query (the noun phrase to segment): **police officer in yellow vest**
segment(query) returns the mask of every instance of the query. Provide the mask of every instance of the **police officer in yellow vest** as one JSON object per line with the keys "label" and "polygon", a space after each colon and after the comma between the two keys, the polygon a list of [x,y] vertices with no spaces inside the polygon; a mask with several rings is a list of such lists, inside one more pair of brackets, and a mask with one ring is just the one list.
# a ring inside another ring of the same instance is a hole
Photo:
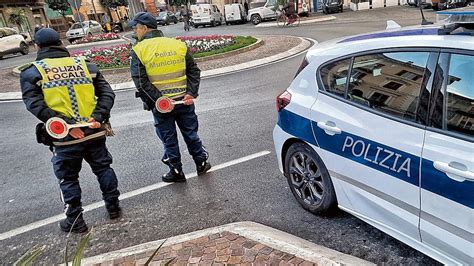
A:
{"label": "police officer in yellow vest", "polygon": [[[139,41],[133,48],[131,55],[131,75],[138,91],[138,95],[144,103],[146,109],[152,111],[154,116],[156,132],[158,136],[164,144],[165,152],[162,160],[171,170],[161,178],[165,182],[182,182],[186,181],[182,168],[181,157],[178,144],[177,125],[195,162],[198,176],[204,174],[212,167],[208,162],[208,153],[204,148],[198,134],[198,121],[195,112],[193,100],[197,97],[200,81],[200,71],[185,43],[175,39],[162,37],[161,32],[156,30],[157,24],[156,20],[150,13],[140,11],[128,25],[133,28]],[[161,113],[156,110],[155,105],[156,100],[162,96],[168,97],[175,101],[184,100],[184,104],[174,105],[174,109],[169,113]]]}
{"label": "police officer in yellow vest", "polygon": [[28,110],[40,120],[44,122],[53,117],[60,117],[70,124],[82,122],[93,122],[93,126],[71,129],[67,137],[59,140],[50,138],[46,133],[43,122],[37,125],[37,142],[50,146],[54,154],[52,160],[54,172],[59,181],[61,196],[66,208],[66,218],[59,223],[60,229],[66,232],[82,233],[88,230],[82,215],[81,192],[78,179],[83,159],[89,164],[92,170],[97,177],[108,214],[110,219],[117,219],[120,215],[118,183],[115,172],[110,166],[112,158],[107,149],[105,137],[107,131],[110,112],[114,102],[115,94],[96,66],[87,62],[81,57],[70,57],[69,52],[63,47],[58,33],[51,28],[42,28],[35,35],[35,42],[39,48],[35,62],[21,72],[21,86],[23,100]]}

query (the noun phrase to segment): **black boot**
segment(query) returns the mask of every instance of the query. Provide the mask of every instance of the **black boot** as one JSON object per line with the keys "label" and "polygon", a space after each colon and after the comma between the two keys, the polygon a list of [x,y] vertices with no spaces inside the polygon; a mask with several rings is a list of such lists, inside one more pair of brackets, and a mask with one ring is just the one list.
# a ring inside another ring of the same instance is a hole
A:
{"label": "black boot", "polygon": [[84,233],[88,231],[88,228],[83,218],[82,212],[76,216],[67,216],[67,218],[59,222],[59,226],[62,231],[65,232],[69,233],[70,232],[80,234],[80,233]]}
{"label": "black boot", "polygon": [[175,168],[171,168],[169,172],[161,177],[164,182],[186,182],[186,179],[183,171]]}
{"label": "black boot", "polygon": [[119,205],[119,204],[118,200],[117,202],[109,204],[106,203],[106,207],[109,217],[109,219],[113,220],[114,219],[120,218],[122,213],[121,209]]}
{"label": "black boot", "polygon": [[206,161],[203,162],[198,164],[198,163],[196,164],[197,174],[199,176],[206,174],[208,170],[210,170],[212,166],[211,165],[211,164]]}

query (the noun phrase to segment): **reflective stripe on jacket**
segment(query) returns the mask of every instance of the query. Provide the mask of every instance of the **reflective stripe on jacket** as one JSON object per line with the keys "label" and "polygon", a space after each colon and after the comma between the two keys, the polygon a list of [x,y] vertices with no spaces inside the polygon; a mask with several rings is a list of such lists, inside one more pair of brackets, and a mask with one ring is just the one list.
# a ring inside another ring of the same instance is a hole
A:
{"label": "reflective stripe on jacket", "polygon": [[71,118],[77,121],[87,121],[92,115],[96,107],[97,102],[93,84],[92,77],[83,58],[75,57],[65,57],[61,58],[43,59],[33,63],[38,70],[42,77],[41,85],[45,102],[49,108],[63,115],[68,118]]}
{"label": "reflective stripe on jacket", "polygon": [[146,73],[150,81],[161,93],[164,96],[172,98],[178,98],[183,97],[186,93],[187,86],[186,67],[186,59],[187,47],[184,42],[170,38],[159,37],[159,38],[146,39],[141,41],[133,47],[133,50],[146,69]]}

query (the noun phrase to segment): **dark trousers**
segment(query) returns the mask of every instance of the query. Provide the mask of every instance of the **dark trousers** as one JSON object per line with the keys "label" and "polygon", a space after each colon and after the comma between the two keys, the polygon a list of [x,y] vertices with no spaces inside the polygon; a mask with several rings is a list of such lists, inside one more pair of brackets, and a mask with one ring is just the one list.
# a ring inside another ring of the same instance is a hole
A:
{"label": "dark trousers", "polygon": [[81,190],[78,179],[82,164],[83,159],[89,164],[93,172],[97,177],[102,193],[103,199],[107,207],[118,202],[118,198],[120,194],[118,190],[118,181],[115,172],[110,166],[112,162],[112,157],[108,151],[106,145],[106,137],[98,139],[92,140],[77,144],[65,146],[60,146],[54,147],[54,154],[52,161],[55,174],[59,181],[60,188],[62,193],[62,199],[67,207],[66,216],[75,216],[82,211],[81,196]]}
{"label": "dark trousers", "polygon": [[198,120],[195,111],[194,105],[181,105],[176,105],[172,112],[163,114],[153,109],[153,113],[155,122],[156,133],[164,145],[165,153],[162,160],[171,168],[182,170],[181,156],[179,148],[176,124],[180,130],[188,149],[196,164],[199,164],[207,160],[208,154],[203,147],[202,143],[198,135]]}

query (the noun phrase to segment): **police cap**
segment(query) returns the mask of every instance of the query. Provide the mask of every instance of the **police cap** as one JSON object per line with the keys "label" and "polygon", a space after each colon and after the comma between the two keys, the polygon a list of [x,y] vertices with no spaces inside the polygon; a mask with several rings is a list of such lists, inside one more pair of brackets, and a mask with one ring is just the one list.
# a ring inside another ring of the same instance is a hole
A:
{"label": "police cap", "polygon": [[151,13],[145,12],[140,12],[135,15],[135,16],[128,24],[129,27],[133,27],[137,25],[138,24],[146,25],[149,28],[156,29],[158,25],[156,19]]}
{"label": "police cap", "polygon": [[57,33],[54,29],[48,28],[44,28],[40,29],[36,32],[34,40],[37,45],[41,47],[56,46],[60,46],[61,44],[60,36],[58,32]]}

